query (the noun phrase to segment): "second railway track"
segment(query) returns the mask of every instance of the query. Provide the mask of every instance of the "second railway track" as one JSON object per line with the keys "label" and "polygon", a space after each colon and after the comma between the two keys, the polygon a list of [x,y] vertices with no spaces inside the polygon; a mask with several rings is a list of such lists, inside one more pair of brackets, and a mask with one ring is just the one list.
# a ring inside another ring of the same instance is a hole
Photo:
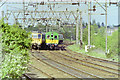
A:
{"label": "second railway track", "polygon": [[76,55],[80,57],[85,56],[85,57],[90,59],[94,61],[97,61],[105,63],[112,64],[118,66],[120,66],[120,63],[119,62],[109,61],[104,59],[92,57],[92,56],[87,55],[80,53],[75,52],[70,50],[66,50],[67,53],[71,54],[75,53],[73,54]]}
{"label": "second railway track", "polygon": [[[64,64],[60,62],[55,61],[41,54],[36,54],[36,57],[34,54],[33,56],[37,58],[38,58],[46,63],[53,66],[58,65],[56,66],[60,68],[58,69],[62,68],[62,72],[63,70],[64,72],[69,74],[77,78],[103,78],[89,73],[76,68],[68,65],[66,64]],[[41,58],[42,59],[40,59],[40,58]],[[43,59],[44,59],[45,60],[43,60]]]}
{"label": "second railway track", "polygon": [[[41,57],[41,56],[50,60],[53,62],[55,62],[55,64],[60,64],[67,67],[71,68],[79,72],[80,74],[80,72],[84,73],[84,76],[80,76],[83,78],[89,78],[91,77],[96,78],[103,78],[101,76],[94,74],[93,74],[89,72],[84,71],[75,67],[69,65],[61,62],[62,61],[57,61],[50,58],[47,57],[49,56],[46,57],[45,53],[46,55],[45,51],[42,55],[41,53],[43,52],[40,53],[36,52],[34,53],[39,53],[35,55],[37,55],[38,58],[38,56]],[[113,73],[109,71],[105,71],[106,73],[111,74],[113,74],[117,76],[117,73]],[[50,51],[46,51],[50,53],[52,52],[55,57],[55,52],[53,51],[54,52]],[[98,68],[97,70],[102,70],[103,71],[105,70],[103,70]],[[116,77],[114,76],[110,75],[113,77]],[[60,58],[60,56],[57,57]],[[51,63],[50,61],[49,63]],[[89,65],[88,67],[90,67]],[[56,54],[57,54],[57,53],[56,52]],[[54,59],[55,59],[55,58],[54,57]],[[86,75],[88,76],[85,76]]]}
{"label": "second railway track", "polygon": [[[64,56],[70,60],[70,59],[73,60],[74,60],[74,62],[80,63],[81,61],[83,65],[84,63],[87,64],[88,64],[94,67],[95,66],[99,67],[100,69],[101,67],[101,70],[105,69],[103,70],[110,73],[117,74],[115,75],[120,75],[120,74],[118,74],[118,72],[119,70],[115,68],[110,67],[103,65],[95,63],[85,60],[79,59],[81,58],[75,58],[72,54],[71,56],[69,55],[63,54],[65,53],[60,51],[56,53],[60,54],[58,55],[60,56]],[[58,54],[54,54],[55,52],[52,54],[56,55]],[[107,71],[107,70],[108,70],[109,71]],[[115,73],[115,72],[116,72],[117,73]]]}
{"label": "second railway track", "polygon": [[[31,56],[33,56],[40,62],[42,62],[52,68],[56,69],[55,73],[56,71],[64,73],[64,74],[61,74],[63,79],[64,77],[65,79],[64,75],[65,74],[67,76],[73,78],[78,78],[78,76],[77,76],[73,74],[68,72],[61,68],[60,67],[59,65],[55,65],[55,63],[51,63],[46,61],[50,59],[44,58],[46,57],[41,56],[41,58],[37,56],[33,55]],[[60,74],[57,76],[59,76],[60,79],[60,75]],[[47,66],[46,67],[47,69]],[[62,66],[61,65],[61,67],[62,67]],[[54,71],[53,70],[53,72],[54,72]],[[56,78],[57,78],[57,77],[56,76]],[[79,77],[79,78],[80,78],[81,77]]]}
{"label": "second railway track", "polygon": [[[69,64],[69,66],[74,66],[74,67],[79,69],[87,73],[91,73],[90,74],[98,76],[99,78],[102,77],[100,78],[105,78],[112,77],[110,78],[117,77],[118,77],[118,74],[113,72],[107,71],[103,69],[101,69],[98,67],[94,67],[87,64],[85,64],[71,60],[66,58],[62,56],[58,56],[57,54],[57,57],[55,57],[57,53],[53,53],[50,55],[54,54],[53,55],[55,61],[59,61],[65,64]],[[48,54],[47,56],[49,56]],[[51,59],[52,59],[52,58],[51,57]],[[70,65],[70,63],[71,63],[71,64]],[[76,66],[77,65],[79,66]],[[82,68],[82,66],[83,66],[83,67]],[[89,70],[90,70],[90,71],[89,72]],[[98,72],[98,73],[97,74],[97,72]]]}

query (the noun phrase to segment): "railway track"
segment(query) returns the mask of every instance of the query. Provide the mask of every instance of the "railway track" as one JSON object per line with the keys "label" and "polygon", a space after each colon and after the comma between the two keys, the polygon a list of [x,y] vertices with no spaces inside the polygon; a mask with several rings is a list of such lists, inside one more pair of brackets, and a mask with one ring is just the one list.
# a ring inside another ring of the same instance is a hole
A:
{"label": "railway track", "polygon": [[[118,74],[113,72],[107,71],[103,69],[97,68],[92,66],[86,65],[84,64],[84,66],[87,66],[89,68],[94,68],[94,71],[96,69],[103,72],[104,70],[104,73],[108,74],[112,74],[113,76],[113,74],[117,76]],[[83,65],[83,64],[75,61],[70,60],[71,59],[66,59],[65,57],[61,56],[57,56],[58,58],[62,58],[66,60],[69,60],[69,61],[80,64],[79,66],[82,65]],[[55,55],[58,53],[51,53]],[[90,72],[89,73],[93,75],[95,75]],[[55,60],[58,61],[58,60],[59,59]],[[63,63],[65,62],[64,60]],[[99,77],[100,79],[100,76],[98,76]],[[69,64],[68,66],[70,66]],[[88,73],[87,71],[86,73]],[[66,64],[67,64],[67,63],[66,62]],[[77,65],[78,64],[76,64],[76,65]],[[86,67],[86,69],[87,69],[87,68]],[[96,76],[97,76],[97,75],[96,74]],[[102,78],[103,77],[101,77],[101,78]]]}
{"label": "railway track", "polygon": [[[67,64],[65,64],[57,60],[57,61],[49,58],[44,55],[42,55],[46,53],[41,54],[39,53],[38,52],[37,56],[41,57],[41,56],[50,60],[53,62],[55,62],[55,65],[57,63],[62,65],[62,66],[70,68],[69,71],[71,69],[75,70],[76,73],[76,71],[80,73],[79,74],[81,73],[84,75],[80,77],[84,78],[92,78],[90,77],[94,78],[103,78],[99,76],[88,72],[82,70],[75,67],[71,66]],[[50,61],[49,63],[51,63]],[[60,56],[59,55],[59,57],[60,57]],[[83,73],[84,73],[85,74],[83,74]],[[85,75],[86,75],[86,76],[85,77]],[[89,77],[88,77],[88,76],[89,76]]]}
{"label": "railway track", "polygon": [[32,77],[27,74],[23,74],[23,77],[24,75],[27,79],[28,80],[33,80]]}
{"label": "railway track", "polygon": [[[86,72],[66,64],[64,64],[60,62],[55,61],[43,55],[41,55],[41,54],[37,55],[37,57],[44,59],[44,62],[50,63],[49,64],[56,65],[57,64],[57,65],[61,65],[66,73],[66,72],[78,78],[102,78],[98,76]],[[34,56],[36,56],[34,55]],[[42,60],[43,61],[43,60]],[[47,60],[47,61],[46,60]],[[60,67],[60,66],[59,67]]]}
{"label": "railway track", "polygon": [[[104,66],[101,64],[100,63],[109,64],[112,65],[119,66],[119,63],[111,61],[108,61],[106,60],[93,57],[79,53],[74,52],[69,50],[63,51],[57,50],[59,51],[51,51],[47,50],[47,53],[53,54],[53,55],[58,57],[61,58],[65,59],[65,60],[80,64],[81,65],[83,65],[89,67],[105,72],[109,74],[109,73],[118,76],[116,75],[120,75],[118,72],[119,71],[118,68],[116,68],[109,66]],[[85,71],[72,66],[61,62],[62,61],[55,60],[50,58],[45,55],[44,54],[45,53],[46,55],[46,51],[41,52],[35,51],[36,54],[37,52],[37,56],[34,55],[34,57],[35,57],[39,60],[43,62],[48,65],[58,69],[59,70],[70,75],[75,77],[76,78],[103,78],[100,76],[96,75],[89,72],[87,72]],[[70,72],[71,71],[66,71],[62,68],[61,70],[60,65],[64,66],[65,68],[66,66],[66,70],[74,70]],[[95,63],[88,60],[84,60],[83,57],[84,55],[84,59],[85,58],[89,59],[93,61],[100,62],[98,63]],[[76,73],[72,73],[73,71],[77,72],[76,71],[80,74],[80,73],[84,73],[83,75],[79,75]],[[111,76],[111,77],[115,78],[113,77],[117,78],[115,76]],[[74,55],[79,57],[75,58],[77,57],[74,57]],[[67,55],[68,53],[70,55]],[[42,54],[40,53],[44,53]],[[66,52],[67,54],[65,54]],[[58,65],[60,66],[57,66]]]}
{"label": "railway track", "polygon": [[[45,78],[53,79],[53,77],[49,75],[49,74],[44,72],[35,66],[34,66],[30,64],[29,63],[29,67],[40,72],[40,75],[42,72],[42,75],[45,75]],[[26,77],[26,79],[24,80],[28,79],[26,80],[38,80],[40,78],[34,78],[31,74],[33,73],[26,73],[22,75]]]}
{"label": "railway track", "polygon": [[49,74],[44,72],[38,68],[30,64],[28,65],[39,71],[45,75],[49,78],[53,78],[53,77],[49,75]]}
{"label": "railway track", "polygon": [[[64,59],[67,59],[67,60],[72,60],[72,61],[89,67],[95,68],[99,70],[106,71],[106,72],[113,73],[113,74],[120,75],[120,74],[118,74],[118,69],[112,68],[111,67],[103,66],[104,65],[97,64],[89,61],[90,61],[82,60],[78,58],[76,58],[72,56],[66,55],[60,51],[60,52],[57,52],[57,54],[55,54],[55,52],[52,54],[57,55],[58,57],[68,57]],[[60,56],[60,53],[62,56]],[[97,66],[97,67],[94,67],[94,66]],[[59,53],[59,56],[58,53]],[[81,63],[81,62],[83,62]],[[90,64],[88,65],[88,64]],[[87,65],[86,65],[87,64]],[[98,68],[99,67],[99,68]]]}
{"label": "railway track", "polygon": [[84,55],[85,56],[90,59],[101,62],[112,64],[118,66],[120,66],[120,63],[119,62],[109,61],[104,59],[92,57],[92,56],[87,55],[80,53],[74,52],[70,50],[66,50],[69,54],[73,54],[73,52],[75,56],[76,55],[80,56],[80,57]]}
{"label": "railway track", "polygon": [[[120,62],[116,62],[104,59],[94,57],[80,53],[75,52],[69,49],[65,49],[67,53],[68,51],[69,54],[73,54],[74,52],[74,55],[81,56],[79,57],[85,56],[85,57],[90,59],[93,60],[106,63],[112,64],[118,66],[120,66]],[[66,43],[65,41],[65,46],[71,45],[75,43]]]}
{"label": "railway track", "polygon": [[[64,56],[65,55],[72,57],[73,57],[78,60],[85,61],[89,63],[93,62],[91,63],[98,65],[103,65],[112,69],[113,67],[113,69],[117,69],[119,72],[117,62],[113,62],[113,63],[112,65],[110,61],[110,64],[108,60],[107,62],[105,61],[101,61],[101,59],[99,60],[98,61],[99,57],[98,59],[96,58],[94,59],[94,56],[93,59],[91,58],[92,57],[84,54],[82,54],[76,53],[72,51],[67,52],[69,51],[67,49],[66,51],[61,51],[62,54],[64,52]],[[94,60],[96,59],[98,60]],[[89,57],[90,57],[90,58],[89,59]],[[116,63],[116,64],[115,65],[115,63]]]}
{"label": "railway track", "polygon": [[[50,63],[49,58],[48,60],[45,56],[44,58],[41,54],[41,58],[39,55],[39,57],[32,54],[32,56],[38,60],[40,62],[42,62],[47,65],[57,70],[55,71],[59,71],[58,70],[64,73],[65,74],[70,75],[68,76],[72,76],[72,78],[81,78],[77,76],[76,75],[72,74],[71,73],[66,71],[59,66],[61,65],[54,65],[57,63],[52,62],[54,63]],[[49,62],[48,63],[48,61],[49,61]]]}

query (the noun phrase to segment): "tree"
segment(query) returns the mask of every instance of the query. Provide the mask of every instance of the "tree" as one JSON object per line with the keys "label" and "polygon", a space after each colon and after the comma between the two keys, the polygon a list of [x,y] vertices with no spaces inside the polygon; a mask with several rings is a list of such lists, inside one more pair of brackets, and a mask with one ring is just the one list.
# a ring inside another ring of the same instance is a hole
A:
{"label": "tree", "polygon": [[103,21],[101,25],[103,28],[105,26]]}
{"label": "tree", "polygon": [[97,23],[98,28],[102,27],[100,26],[100,22]]}
{"label": "tree", "polygon": [[93,25],[96,24],[95,18],[92,22]]}

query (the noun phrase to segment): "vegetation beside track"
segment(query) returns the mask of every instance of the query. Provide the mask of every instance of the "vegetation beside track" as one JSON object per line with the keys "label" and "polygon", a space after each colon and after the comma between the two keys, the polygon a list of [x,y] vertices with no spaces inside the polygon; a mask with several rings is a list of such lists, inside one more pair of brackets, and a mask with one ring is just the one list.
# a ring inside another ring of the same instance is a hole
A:
{"label": "vegetation beside track", "polygon": [[23,75],[22,74],[26,71],[27,67],[27,63],[29,62],[29,54],[28,49],[30,49],[31,44],[31,40],[29,36],[31,34],[29,33],[28,33],[24,30],[19,27],[20,26],[14,25],[9,25],[5,23],[2,20],[0,23],[1,23],[0,25],[0,29],[2,33],[2,39],[1,37],[2,43],[2,53],[1,53],[3,57],[3,59],[1,65],[1,72],[0,74],[2,74],[2,79],[6,79],[5,80],[9,78],[9,79],[13,80],[17,79],[18,80],[19,77]]}
{"label": "vegetation beside track", "polygon": [[[93,51],[93,49],[88,52],[85,52],[85,49],[83,47],[81,50],[80,45],[78,45],[74,44],[74,45],[67,46],[67,49],[69,49],[75,52],[80,53],[91,56],[99,58],[107,59],[111,60],[115,59],[113,60],[118,61],[118,57],[116,56],[114,56],[110,58],[107,57],[107,55],[105,55],[101,49],[94,49]],[[96,51],[97,51],[97,52],[96,53]]]}
{"label": "vegetation beside track", "polygon": [[[87,30],[88,32],[88,27],[84,28],[83,31],[83,43],[82,48],[81,50],[80,45],[74,45],[68,46],[68,48],[76,52],[83,53],[87,54],[91,56],[98,57],[102,58],[109,59],[113,60],[118,61],[118,50],[120,50],[118,46],[118,34],[120,31],[120,27],[118,27],[118,30],[113,30],[115,31],[110,34],[109,32],[108,39],[107,48],[109,51],[109,53],[105,54],[106,50],[105,52],[105,45],[106,47],[105,42],[106,38],[105,27],[100,26],[102,27],[100,27],[95,24],[94,24],[92,25],[91,26],[91,45],[95,45],[95,47],[88,50],[88,52],[85,52],[85,45],[89,44],[88,43],[88,34]],[[109,30],[111,29],[109,28],[108,28]]]}
{"label": "vegetation beside track", "polygon": [[85,52],[85,51],[84,47],[82,50],[80,47],[80,45],[79,45],[73,44],[75,45],[71,45],[66,48],[69,49],[78,53],[88,54],[88,55],[101,58],[107,58],[105,55],[100,53],[100,54],[90,51],[91,52]]}

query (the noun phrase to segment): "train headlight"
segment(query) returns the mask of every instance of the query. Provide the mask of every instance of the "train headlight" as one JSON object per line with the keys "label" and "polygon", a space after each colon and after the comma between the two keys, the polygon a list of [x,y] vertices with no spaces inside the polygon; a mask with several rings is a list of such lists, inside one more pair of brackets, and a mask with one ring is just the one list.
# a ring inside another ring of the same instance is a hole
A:
{"label": "train headlight", "polygon": [[34,45],[37,45],[37,43],[34,43]]}
{"label": "train headlight", "polygon": [[40,45],[40,43],[37,44]]}

